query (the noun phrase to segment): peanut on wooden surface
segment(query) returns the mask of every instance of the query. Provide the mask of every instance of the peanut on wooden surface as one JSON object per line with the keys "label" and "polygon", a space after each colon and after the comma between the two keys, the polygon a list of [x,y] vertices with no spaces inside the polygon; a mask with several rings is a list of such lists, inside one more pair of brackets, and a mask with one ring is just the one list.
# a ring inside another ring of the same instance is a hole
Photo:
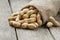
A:
{"label": "peanut on wooden surface", "polygon": [[46,25],[48,28],[55,26],[60,27],[60,24],[54,17],[50,16]]}
{"label": "peanut on wooden surface", "polygon": [[56,20],[55,19],[55,18],[51,16],[50,18],[49,16],[49,21],[53,23],[55,25],[53,26],[57,26],[60,27],[60,23]]}
{"label": "peanut on wooden surface", "polygon": [[15,21],[16,17],[10,17],[9,16],[8,21]]}
{"label": "peanut on wooden surface", "polygon": [[48,22],[47,25],[48,29],[49,28],[53,26],[53,23],[52,22]]}
{"label": "peanut on wooden surface", "polygon": [[20,12],[11,14],[11,17],[9,18],[8,19],[10,25],[16,27],[18,27],[31,29],[39,28],[37,27],[42,25],[41,15],[40,17],[39,11],[35,8],[31,6],[32,7],[25,8],[22,10]]}

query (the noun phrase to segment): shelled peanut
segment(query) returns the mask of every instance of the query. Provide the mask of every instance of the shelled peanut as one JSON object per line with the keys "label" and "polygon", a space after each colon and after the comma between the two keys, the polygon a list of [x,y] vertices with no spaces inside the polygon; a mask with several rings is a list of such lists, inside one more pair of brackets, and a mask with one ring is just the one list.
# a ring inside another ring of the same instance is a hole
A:
{"label": "shelled peanut", "polygon": [[39,13],[40,13],[37,9],[31,6],[31,7],[26,8],[22,9],[19,13],[13,13],[10,18],[8,18],[9,23],[11,26],[23,28],[33,29],[37,28],[42,25],[42,22],[41,17]]}

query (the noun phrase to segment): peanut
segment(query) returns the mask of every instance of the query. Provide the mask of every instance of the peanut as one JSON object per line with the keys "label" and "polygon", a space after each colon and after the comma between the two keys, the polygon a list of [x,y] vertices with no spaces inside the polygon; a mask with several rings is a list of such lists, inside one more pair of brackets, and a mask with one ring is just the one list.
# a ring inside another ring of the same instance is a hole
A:
{"label": "peanut", "polygon": [[60,23],[53,18],[55,17],[50,16],[49,19],[50,23],[51,22],[56,26],[60,27]]}
{"label": "peanut", "polygon": [[24,20],[20,20],[17,22],[22,23],[24,22]]}
{"label": "peanut", "polygon": [[21,18],[21,16],[19,15],[17,16],[15,21],[19,21]]}
{"label": "peanut", "polygon": [[27,14],[25,14],[21,17],[24,19],[29,17],[29,15]]}
{"label": "peanut", "polygon": [[19,13],[14,13],[10,15],[13,17],[19,15],[17,14]]}
{"label": "peanut", "polygon": [[42,24],[42,22],[40,14],[38,12],[37,17],[37,22],[39,25],[40,27]]}
{"label": "peanut", "polygon": [[13,21],[11,21],[8,23],[12,26],[16,27],[20,27],[21,25],[21,23]]}
{"label": "peanut", "polygon": [[31,29],[35,29],[37,26],[34,24],[28,24],[28,28]]}
{"label": "peanut", "polygon": [[22,10],[25,14],[26,12],[30,10],[27,8],[26,8]]}
{"label": "peanut", "polygon": [[24,12],[23,11],[20,11],[19,15],[22,15],[20,16],[24,15]]}
{"label": "peanut", "polygon": [[29,15],[33,14],[34,13],[36,12],[34,10],[30,10],[26,13]]}
{"label": "peanut", "polygon": [[37,14],[37,19],[41,19],[41,16],[39,12]]}
{"label": "peanut", "polygon": [[29,22],[30,23],[37,21],[36,20],[36,18],[31,18],[27,19],[24,19],[24,20]]}
{"label": "peanut", "polygon": [[15,21],[16,17],[10,17],[9,16],[8,21]]}
{"label": "peanut", "polygon": [[22,28],[27,28],[28,24],[27,26],[28,23],[23,23],[22,26]]}
{"label": "peanut", "polygon": [[31,6],[31,7],[28,8],[31,10],[33,10],[35,8]]}
{"label": "peanut", "polygon": [[14,21],[13,24],[14,27],[20,27],[21,25],[21,23],[17,22]]}
{"label": "peanut", "polygon": [[48,29],[49,28],[53,26],[53,23],[52,22],[48,22],[47,25]]}
{"label": "peanut", "polygon": [[9,21],[9,25],[12,26],[13,26],[13,22],[15,21]]}
{"label": "peanut", "polygon": [[41,20],[37,20],[37,22],[39,25],[40,27],[42,25],[42,21]]}
{"label": "peanut", "polygon": [[36,18],[29,18],[28,21],[30,23],[37,21],[36,20]]}
{"label": "peanut", "polygon": [[38,23],[34,22],[34,24],[38,27],[39,26]]}
{"label": "peanut", "polygon": [[32,18],[36,18],[36,14],[33,14],[29,17]]}

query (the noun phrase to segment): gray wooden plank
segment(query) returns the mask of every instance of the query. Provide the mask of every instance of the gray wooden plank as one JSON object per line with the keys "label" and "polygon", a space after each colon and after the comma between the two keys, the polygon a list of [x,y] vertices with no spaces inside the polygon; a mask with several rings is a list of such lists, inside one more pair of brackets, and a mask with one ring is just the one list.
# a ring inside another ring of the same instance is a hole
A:
{"label": "gray wooden plank", "polygon": [[8,17],[10,16],[11,12],[9,7],[8,0],[0,0],[0,40],[16,40],[15,29],[9,26],[8,21]]}
{"label": "gray wooden plank", "polygon": [[[19,11],[20,8],[27,3],[31,1],[32,0],[11,0],[12,5],[13,5],[12,9],[14,12]],[[16,9],[15,10],[15,8],[16,8]]]}
{"label": "gray wooden plank", "polygon": [[21,40],[53,40],[53,39],[50,34],[48,30],[43,28],[40,28],[36,30],[29,30],[17,29],[18,39]]}
{"label": "gray wooden plank", "polygon": [[[17,30],[18,40],[54,40],[51,35],[49,31],[48,30],[48,29],[43,28],[39,28],[35,30],[29,30],[19,29],[15,29]],[[10,0],[11,2],[11,4],[13,12],[19,11],[20,8],[25,4],[31,1],[32,0]]]}
{"label": "gray wooden plank", "polygon": [[[56,40],[60,40],[60,27],[52,27],[54,28],[50,28],[50,30],[52,34],[55,38]],[[58,14],[59,15],[55,18],[60,22],[60,14]]]}

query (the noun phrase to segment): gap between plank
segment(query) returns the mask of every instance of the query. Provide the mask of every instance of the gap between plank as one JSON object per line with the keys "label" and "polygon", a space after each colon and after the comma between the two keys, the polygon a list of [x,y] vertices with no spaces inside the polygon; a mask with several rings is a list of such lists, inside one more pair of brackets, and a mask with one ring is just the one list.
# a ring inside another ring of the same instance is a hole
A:
{"label": "gap between plank", "polygon": [[9,5],[11,12],[12,13],[13,13],[11,5],[10,0],[8,0]]}
{"label": "gap between plank", "polygon": [[[10,0],[8,0],[9,5],[11,12],[12,13],[13,13],[12,9]],[[15,29],[16,39],[17,40],[18,40],[18,38],[16,28],[13,29]]]}
{"label": "gap between plank", "polygon": [[47,28],[51,35],[54,40],[56,40],[52,33],[51,34],[50,28]]}

